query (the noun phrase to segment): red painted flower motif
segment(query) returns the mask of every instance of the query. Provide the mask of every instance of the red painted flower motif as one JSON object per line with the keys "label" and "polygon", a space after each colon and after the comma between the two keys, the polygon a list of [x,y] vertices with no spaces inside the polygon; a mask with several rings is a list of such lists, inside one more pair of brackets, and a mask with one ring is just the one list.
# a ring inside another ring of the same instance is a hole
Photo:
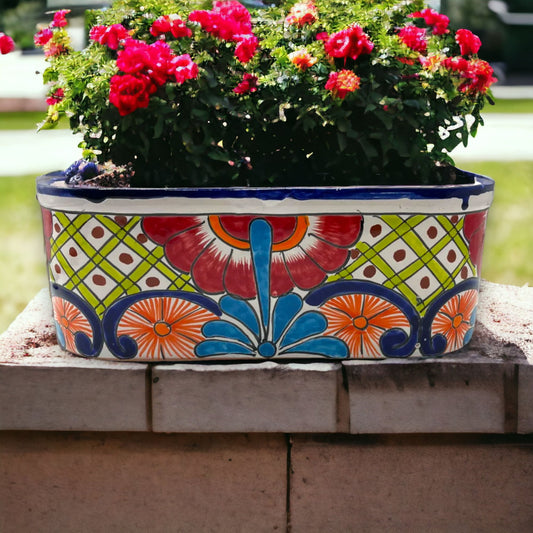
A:
{"label": "red painted flower motif", "polygon": [[271,259],[271,293],[276,296],[286,293],[295,287],[308,290],[319,285],[326,277],[328,272],[334,272],[343,266],[348,258],[350,248],[358,239],[361,226],[361,217],[345,215],[299,216],[273,216],[259,217],[244,215],[213,215],[209,216],[146,217],[143,222],[144,232],[155,242],[165,247],[165,254],[170,263],[180,271],[191,273],[196,285],[206,293],[217,294],[225,291],[246,298],[251,298],[257,295],[250,250],[249,227],[254,218],[262,218],[270,224],[273,234],[273,243]]}
{"label": "red painted flower motif", "polygon": [[409,328],[409,321],[399,309],[391,303],[376,296],[365,294],[349,294],[332,298],[321,307],[321,311],[327,319],[328,325],[325,334],[341,338],[347,345],[349,349],[350,357],[357,358],[368,357],[381,358],[380,339],[384,332],[393,328]]}
{"label": "red painted flower motif", "polygon": [[124,313],[117,327],[117,336],[125,335],[134,339],[138,346],[138,357],[150,359],[191,359],[195,357],[194,350],[195,345],[206,339],[201,333],[201,329],[204,324],[216,317],[213,313],[189,301],[177,298],[161,297],[155,297],[142,300],[134,304]]}
{"label": "red painted flower motif", "polygon": [[464,219],[463,231],[465,236],[469,243],[469,252],[471,260],[476,266],[479,275],[481,265],[485,227],[486,223],[487,211],[482,212],[467,214]]}
{"label": "red painted flower motif", "polygon": [[85,334],[92,339],[92,329],[86,317],[71,303],[59,297],[53,296],[52,302],[54,317],[59,325],[65,341],[65,347],[69,352],[78,353],[75,343],[75,337],[76,333],[80,332]]}
{"label": "red painted flower motif", "polygon": [[468,290],[453,297],[440,309],[435,318],[432,325],[432,336],[436,334],[440,334],[444,335],[447,341],[446,352],[453,351],[461,348],[464,344],[464,340],[466,335],[472,326],[471,321],[472,315],[477,304],[478,294],[476,290]]}

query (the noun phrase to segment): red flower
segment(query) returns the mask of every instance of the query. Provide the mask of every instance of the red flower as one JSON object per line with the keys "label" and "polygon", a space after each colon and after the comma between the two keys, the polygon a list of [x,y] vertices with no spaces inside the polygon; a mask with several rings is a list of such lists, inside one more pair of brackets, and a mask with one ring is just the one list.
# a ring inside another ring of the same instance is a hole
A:
{"label": "red flower", "polygon": [[360,78],[351,71],[349,70],[342,70],[338,72],[331,72],[325,87],[328,90],[332,91],[333,95],[343,100],[349,92],[353,92],[360,87]]}
{"label": "red flower", "polygon": [[[249,228],[254,216],[242,215],[213,215],[207,216],[145,217],[143,223],[144,233],[157,243],[164,246],[166,257],[174,267],[183,272],[190,272],[196,285],[207,293],[218,294],[225,291],[246,298],[253,298],[256,294],[250,247]],[[356,241],[359,236],[361,225],[361,217],[356,215],[323,215],[310,217],[302,216],[270,216],[260,217],[270,224],[273,234],[273,243],[271,261],[271,293],[275,296],[283,294],[295,287],[309,289],[317,286],[327,277],[327,273],[335,271],[345,263],[349,255],[349,249]]]}
{"label": "red flower", "polygon": [[157,41],[147,47],[149,59],[145,69],[145,72],[157,86],[161,86],[168,81],[170,77],[174,74],[174,70],[172,62],[176,57],[169,45],[162,41]]}
{"label": "red flower", "polygon": [[192,32],[185,24],[185,22],[176,15],[164,15],[155,20],[150,28],[150,32],[153,36],[158,37],[170,32],[175,39],[192,36]]}
{"label": "red flower", "polygon": [[209,11],[198,10],[190,13],[189,18],[190,21],[199,23],[204,30],[216,37],[223,40],[230,41],[234,40],[235,36],[251,34],[251,16],[247,9],[241,4],[233,0],[219,2],[214,2],[213,10]]}
{"label": "red flower", "polygon": [[290,60],[299,70],[304,71],[312,66],[317,63],[317,58],[313,56],[305,49],[301,49],[291,53],[288,56]]}
{"label": "red flower", "polygon": [[421,53],[425,53],[427,49],[426,33],[425,29],[411,25],[402,28],[399,33],[399,38],[402,43],[408,47],[413,50]]}
{"label": "red flower", "polygon": [[15,47],[15,45],[13,39],[9,36],[1,32],[0,33],[0,53],[3,55],[7,54],[13,51]]}
{"label": "red flower", "polygon": [[329,35],[327,32],[323,31],[316,34],[316,40],[319,40],[326,41],[329,39]]}
{"label": "red flower", "polygon": [[469,69],[469,64],[468,60],[458,56],[446,58],[442,61],[442,65],[446,68],[453,71],[463,74],[467,73]]}
{"label": "red flower", "polygon": [[117,62],[118,68],[123,72],[130,74],[134,74],[139,73],[150,68],[152,61],[149,44],[133,39],[127,39],[124,44],[124,49],[118,53]]}
{"label": "red flower", "polygon": [[288,14],[285,20],[288,24],[297,25],[301,27],[307,24],[311,24],[315,22],[318,18],[318,12],[316,7],[313,1],[310,0],[305,2],[299,2],[293,5]]}
{"label": "red flower", "polygon": [[455,39],[460,47],[460,51],[461,55],[465,56],[469,56],[477,53],[481,46],[481,42],[480,38],[469,30],[465,29],[459,29],[456,33]]}
{"label": "red flower", "polygon": [[256,36],[252,34],[248,35],[245,35],[238,39],[238,43],[235,50],[235,55],[240,62],[245,63],[250,61],[254,55],[258,47],[258,40]]}
{"label": "red flower", "polygon": [[117,50],[122,41],[130,37],[128,30],[120,24],[114,24],[110,26],[94,26],[90,31],[89,35],[92,40],[97,42],[102,45],[108,46],[111,50]]}
{"label": "red flower", "polygon": [[69,50],[65,45],[61,43],[57,43],[51,40],[44,46],[45,57],[54,57],[68,52]]}
{"label": "red flower", "polygon": [[64,90],[61,88],[57,88],[46,100],[47,105],[54,105],[62,101],[64,97]]}
{"label": "red flower", "polygon": [[136,75],[126,74],[124,75],[116,75],[111,78],[109,99],[112,104],[117,107],[121,116],[127,115],[140,108],[146,108],[149,103],[149,95],[156,91],[156,87],[148,77],[144,75]]}
{"label": "red flower", "polygon": [[247,73],[243,74],[243,80],[232,90],[237,94],[242,94],[249,93],[257,91],[257,80],[258,80],[257,76]]}
{"label": "red flower", "polygon": [[442,64],[447,68],[459,74],[461,81],[458,89],[463,92],[472,94],[485,93],[496,80],[493,76],[493,69],[486,61],[478,59],[468,61],[461,57],[445,58]]}
{"label": "red flower", "polygon": [[373,49],[374,45],[359,25],[353,25],[348,28],[333,34],[324,42],[325,50],[328,55],[335,58],[350,58],[356,60],[361,54],[370,54]]}
{"label": "red flower", "polygon": [[449,33],[448,27],[449,23],[449,19],[446,15],[440,14],[436,11],[430,8],[426,8],[422,10],[411,14],[409,17],[414,18],[423,18],[427,25],[432,27],[433,34],[438,35]]}
{"label": "red flower", "polygon": [[36,46],[41,46],[41,47],[45,45],[52,39],[53,35],[53,31],[49,28],[45,28],[40,30],[34,35],[34,42]]}
{"label": "red flower", "polygon": [[65,19],[66,15],[70,13],[72,11],[69,9],[64,9],[58,11],[54,13],[53,22],[49,25],[52,27],[57,27],[57,28],[66,26],[69,22]]}
{"label": "red flower", "polygon": [[197,64],[193,62],[188,54],[178,56],[174,57],[170,62],[170,68],[169,73],[172,73],[175,77],[177,83],[182,84],[187,80],[196,78],[198,74],[198,68]]}

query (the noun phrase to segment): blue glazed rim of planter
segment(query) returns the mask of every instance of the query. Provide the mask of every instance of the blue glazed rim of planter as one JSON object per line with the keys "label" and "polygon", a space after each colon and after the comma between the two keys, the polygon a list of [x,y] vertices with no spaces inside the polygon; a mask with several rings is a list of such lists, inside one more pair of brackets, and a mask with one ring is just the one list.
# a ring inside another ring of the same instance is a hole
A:
{"label": "blue glazed rim of planter", "polygon": [[226,198],[239,199],[279,200],[290,199],[303,201],[308,200],[334,200],[338,199],[377,200],[410,199],[414,200],[435,199],[458,199],[466,201],[472,196],[477,196],[494,191],[494,180],[488,177],[468,172],[462,171],[467,177],[472,178],[473,183],[444,185],[373,186],[317,187],[266,187],[260,188],[248,187],[213,187],[197,188],[193,187],[169,188],[118,188],[57,186],[64,181],[64,174],[60,172],[50,173],[37,178],[37,194],[69,198],[81,198],[97,203],[110,199],[146,198],[151,199],[179,197],[183,198],[214,199]]}

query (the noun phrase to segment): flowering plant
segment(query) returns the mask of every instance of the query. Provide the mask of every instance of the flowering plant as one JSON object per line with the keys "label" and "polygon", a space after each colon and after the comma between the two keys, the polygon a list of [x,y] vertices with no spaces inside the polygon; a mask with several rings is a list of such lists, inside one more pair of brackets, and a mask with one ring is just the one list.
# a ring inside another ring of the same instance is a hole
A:
{"label": "flowering plant", "polygon": [[491,67],[476,55],[482,43],[468,30],[451,31],[448,18],[425,6],[422,0],[327,0],[277,1],[275,6],[249,9],[235,0],[216,0],[209,7],[195,0],[117,0],[110,9],[90,12],[89,45],[80,52],[71,50],[66,29],[68,11],[57,11],[51,24],[35,35],[35,42],[44,48],[49,64],[43,78],[50,86],[48,115],[42,127],[54,127],[61,115],[66,115],[74,132],[82,132],[84,155],[91,163],[75,164],[66,176],[94,175],[118,167],[131,178],[131,184],[144,186],[325,185],[444,183],[455,180],[450,151],[476,133],[484,104],[490,100],[490,85],[494,80]]}

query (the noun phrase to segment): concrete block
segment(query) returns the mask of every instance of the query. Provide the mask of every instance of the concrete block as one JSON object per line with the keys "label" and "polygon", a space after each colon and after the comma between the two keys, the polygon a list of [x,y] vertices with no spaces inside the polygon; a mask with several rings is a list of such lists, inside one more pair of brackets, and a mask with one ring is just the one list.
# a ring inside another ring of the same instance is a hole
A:
{"label": "concrete block", "polygon": [[287,451],[285,436],[251,435],[168,435],[148,433],[76,433],[6,432],[0,441],[0,532],[7,533],[35,532],[44,533],[70,532],[83,533],[103,532],[107,533],[230,532],[282,532],[286,530],[286,478]]}
{"label": "concrete block", "polygon": [[147,390],[147,366],[123,363],[109,363],[104,365],[97,361],[92,361],[93,367],[76,366],[74,357],[73,361],[70,366],[42,365],[37,366],[0,364],[0,420],[0,430],[70,430],[119,431],[148,431]]}
{"label": "concrete block", "polygon": [[292,531],[296,533],[351,532],[409,533],[418,532],[444,533],[455,532],[491,532],[522,533],[533,530],[533,441],[504,436],[496,437],[466,437],[440,436],[391,436],[387,437],[355,436],[316,439],[294,435],[292,447],[290,494],[290,511]]}
{"label": "concrete block", "polygon": [[499,363],[462,363],[431,361],[390,361],[378,363],[345,362],[349,391],[350,419],[350,433],[444,433],[453,432],[476,433],[502,433],[506,431],[506,412],[504,382],[506,365]]}
{"label": "concrete block", "polygon": [[521,434],[533,433],[533,366],[529,365],[518,365],[518,413],[517,432]]}
{"label": "concrete block", "polygon": [[202,365],[176,364],[169,366],[153,366],[152,383],[153,431],[168,432],[335,432],[340,422],[337,417],[342,376],[340,364],[328,363],[293,364],[278,364],[270,361],[256,364]]}

